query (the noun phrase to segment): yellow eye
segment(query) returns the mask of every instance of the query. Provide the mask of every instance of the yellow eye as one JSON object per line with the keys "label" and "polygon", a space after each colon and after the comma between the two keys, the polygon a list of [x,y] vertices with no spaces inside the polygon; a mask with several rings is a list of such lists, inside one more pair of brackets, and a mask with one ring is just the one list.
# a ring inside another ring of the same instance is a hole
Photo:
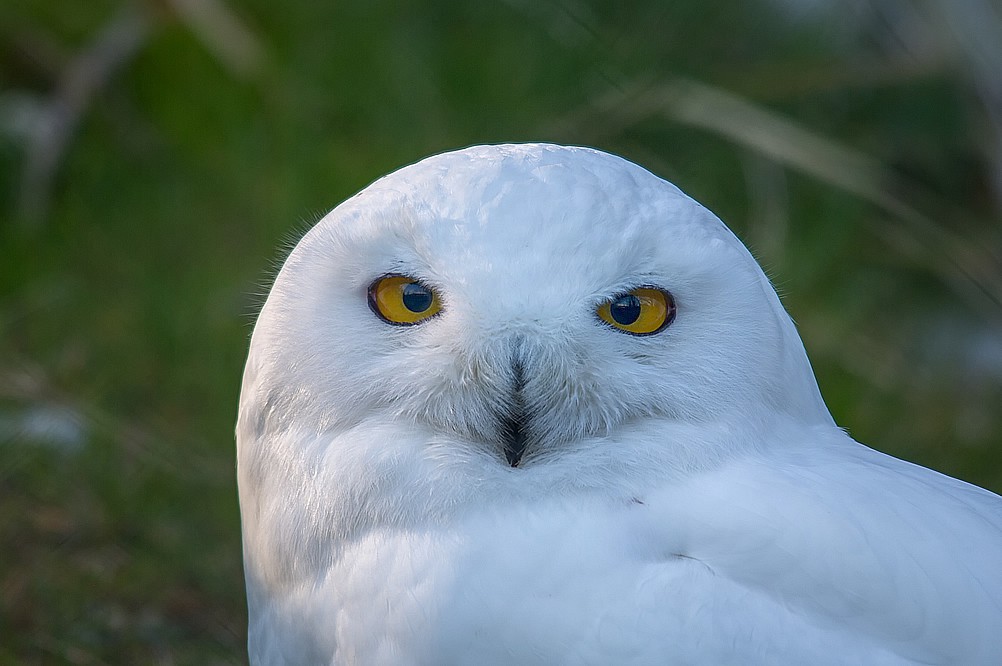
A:
{"label": "yellow eye", "polygon": [[628,333],[641,336],[658,333],[671,323],[675,315],[675,304],[671,295],[666,291],[651,287],[640,287],[618,296],[598,307],[597,314],[602,320],[615,328]]}
{"label": "yellow eye", "polygon": [[411,325],[419,323],[436,315],[441,309],[439,298],[435,291],[415,279],[400,275],[388,275],[376,280],[368,289],[368,303],[373,312],[386,322],[397,325]]}

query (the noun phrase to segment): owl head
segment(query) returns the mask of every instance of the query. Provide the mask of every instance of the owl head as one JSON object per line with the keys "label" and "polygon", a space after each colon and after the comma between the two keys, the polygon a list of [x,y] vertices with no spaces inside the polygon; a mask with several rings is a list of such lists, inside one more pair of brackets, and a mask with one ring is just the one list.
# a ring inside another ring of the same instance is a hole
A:
{"label": "owl head", "polygon": [[411,521],[478,499],[543,494],[572,483],[608,488],[642,468],[665,474],[705,463],[757,438],[706,435],[710,432],[745,431],[777,416],[806,425],[831,423],[799,337],[768,280],[746,248],[714,215],[674,186],[624,159],[586,148],[530,144],[475,147],[431,157],[386,176],[335,208],[306,234],[285,261],[256,323],[245,372],[238,425],[239,471],[245,539],[259,558],[270,552],[281,561],[254,564],[260,571],[287,571],[325,556],[325,543],[368,524]]}

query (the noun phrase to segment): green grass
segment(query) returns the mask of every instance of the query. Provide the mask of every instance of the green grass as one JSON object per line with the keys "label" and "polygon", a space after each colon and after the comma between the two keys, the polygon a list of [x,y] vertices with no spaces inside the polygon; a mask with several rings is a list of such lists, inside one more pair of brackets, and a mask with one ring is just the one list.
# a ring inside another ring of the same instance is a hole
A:
{"label": "green grass", "polygon": [[[0,134],[0,544],[0,663],[243,663],[245,619],[232,434],[242,365],[254,313],[284,246],[326,210],[389,170],[433,152],[481,142],[541,140],[594,145],[632,158],[673,181],[718,213],[748,242],[776,283],[801,330],[828,402],[839,423],[866,444],[1002,491],[1002,379],[965,360],[967,330],[999,332],[999,261],[982,250],[998,246],[999,208],[989,189],[992,165],[983,156],[985,110],[966,86],[963,64],[933,55],[919,68],[871,36],[837,41],[829,21],[791,25],[760,3],[506,3],[276,3],[248,0],[228,4],[265,50],[264,66],[243,78],[202,44],[187,23],[160,11],[148,42],[89,108],[58,170],[47,218],[33,223],[18,214],[18,192],[26,151],[12,134]],[[918,215],[900,214],[791,164],[777,163],[734,136],[695,127],[666,112],[638,114],[629,93],[681,81],[698,81],[731,93],[787,122],[878,161],[890,180],[871,185],[908,203]],[[60,65],[95,37],[117,4],[14,0],[0,12],[0,86],[44,101]],[[13,426],[41,407],[64,409],[82,428],[77,448],[60,448],[57,435],[30,435]],[[926,219],[957,241],[962,266],[943,261],[941,238],[922,227]],[[962,276],[971,265],[984,268],[980,284]]]}

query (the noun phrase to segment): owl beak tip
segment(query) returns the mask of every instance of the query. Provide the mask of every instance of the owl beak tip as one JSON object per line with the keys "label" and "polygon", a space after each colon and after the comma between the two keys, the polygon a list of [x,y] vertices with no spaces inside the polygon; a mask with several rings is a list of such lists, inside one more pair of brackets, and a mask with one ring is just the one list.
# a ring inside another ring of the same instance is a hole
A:
{"label": "owl beak tip", "polygon": [[522,426],[521,419],[515,418],[511,418],[505,423],[504,444],[503,448],[505,456],[508,463],[512,468],[518,467],[524,453],[527,442],[526,434]]}

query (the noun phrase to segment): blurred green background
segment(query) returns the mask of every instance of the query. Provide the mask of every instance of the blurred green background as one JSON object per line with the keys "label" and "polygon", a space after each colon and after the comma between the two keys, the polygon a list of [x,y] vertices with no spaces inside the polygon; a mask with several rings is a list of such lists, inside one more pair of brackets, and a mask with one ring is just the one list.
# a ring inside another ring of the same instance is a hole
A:
{"label": "blurred green background", "polygon": [[591,145],[626,156],[676,183],[718,214],[745,240],[771,276],[799,326],[835,420],[868,445],[1002,491],[1002,11],[991,2],[769,0],[604,2],[592,0],[403,3],[367,0],[280,3],[263,0],[6,0],[0,7],[0,663],[243,663],[245,619],[232,434],[242,365],[254,314],[285,249],[320,215],[383,173],[432,153],[480,142],[541,140]]}

